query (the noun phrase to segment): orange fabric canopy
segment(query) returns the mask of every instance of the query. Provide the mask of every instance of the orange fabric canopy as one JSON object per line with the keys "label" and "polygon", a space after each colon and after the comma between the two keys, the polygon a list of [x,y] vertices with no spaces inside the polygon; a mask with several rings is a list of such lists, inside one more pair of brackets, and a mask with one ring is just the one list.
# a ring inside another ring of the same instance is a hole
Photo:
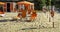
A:
{"label": "orange fabric canopy", "polygon": [[4,5],[5,3],[4,2],[0,2],[0,5]]}
{"label": "orange fabric canopy", "polygon": [[35,4],[30,2],[24,1],[20,1],[22,2],[18,2],[18,4],[28,4],[33,5]]}

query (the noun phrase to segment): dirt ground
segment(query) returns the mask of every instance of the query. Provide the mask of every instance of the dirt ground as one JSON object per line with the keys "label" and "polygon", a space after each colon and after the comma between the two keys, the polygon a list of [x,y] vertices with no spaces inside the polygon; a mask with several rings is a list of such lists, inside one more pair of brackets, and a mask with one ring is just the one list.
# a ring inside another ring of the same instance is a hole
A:
{"label": "dirt ground", "polygon": [[[49,22],[49,16],[50,16],[48,12],[45,14],[42,12],[37,12],[38,15],[35,21],[29,22],[27,22],[23,21],[25,22],[18,21],[20,22],[15,21],[11,21],[7,20],[6,22],[0,22],[0,32],[60,32],[60,13],[55,12],[54,21],[53,20]],[[18,14],[16,13],[6,13],[6,16],[2,17],[0,17],[0,20],[7,19],[9,19],[16,16]],[[53,23],[51,22],[54,22],[54,29],[53,27]]]}

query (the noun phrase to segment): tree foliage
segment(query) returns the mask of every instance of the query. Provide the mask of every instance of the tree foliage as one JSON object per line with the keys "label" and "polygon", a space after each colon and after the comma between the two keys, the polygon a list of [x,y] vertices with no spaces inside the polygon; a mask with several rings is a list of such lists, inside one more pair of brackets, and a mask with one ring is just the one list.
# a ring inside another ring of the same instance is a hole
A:
{"label": "tree foliage", "polygon": [[[51,0],[33,0],[37,3],[37,7],[41,7],[39,8],[40,10],[43,6],[47,6],[51,5]],[[53,2],[53,1],[52,0],[52,2]]]}

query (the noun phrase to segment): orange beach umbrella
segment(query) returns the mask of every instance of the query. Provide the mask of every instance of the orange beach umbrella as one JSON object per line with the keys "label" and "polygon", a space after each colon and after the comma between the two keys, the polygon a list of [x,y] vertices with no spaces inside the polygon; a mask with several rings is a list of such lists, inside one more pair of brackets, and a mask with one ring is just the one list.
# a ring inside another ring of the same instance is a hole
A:
{"label": "orange beach umbrella", "polygon": [[4,5],[5,3],[4,2],[0,2],[0,5]]}

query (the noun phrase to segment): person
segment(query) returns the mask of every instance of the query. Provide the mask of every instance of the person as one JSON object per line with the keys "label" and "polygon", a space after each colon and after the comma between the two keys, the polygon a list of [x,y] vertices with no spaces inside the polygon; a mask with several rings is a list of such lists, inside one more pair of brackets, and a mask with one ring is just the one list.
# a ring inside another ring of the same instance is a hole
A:
{"label": "person", "polygon": [[5,16],[5,14],[3,10],[0,10],[0,15],[1,17]]}
{"label": "person", "polygon": [[13,18],[20,19],[21,18],[21,14],[19,12],[18,15],[15,17]]}
{"label": "person", "polygon": [[17,18],[20,18],[21,17],[21,13],[18,13]]}
{"label": "person", "polygon": [[46,7],[47,6],[42,6],[44,7],[42,9],[45,14],[47,10]]}
{"label": "person", "polygon": [[37,16],[36,11],[33,11],[31,15],[31,20],[34,20],[36,17]]}
{"label": "person", "polygon": [[19,16],[22,14],[18,13],[17,17],[21,17]]}
{"label": "person", "polygon": [[53,5],[51,8],[50,15],[51,13],[51,17],[55,17],[54,16],[55,7]]}
{"label": "person", "polygon": [[52,22],[53,20],[52,24],[53,22],[53,29],[54,27],[54,18],[55,6],[52,6],[51,11]]}
{"label": "person", "polygon": [[51,13],[51,17],[54,17],[54,11],[49,12]]}

